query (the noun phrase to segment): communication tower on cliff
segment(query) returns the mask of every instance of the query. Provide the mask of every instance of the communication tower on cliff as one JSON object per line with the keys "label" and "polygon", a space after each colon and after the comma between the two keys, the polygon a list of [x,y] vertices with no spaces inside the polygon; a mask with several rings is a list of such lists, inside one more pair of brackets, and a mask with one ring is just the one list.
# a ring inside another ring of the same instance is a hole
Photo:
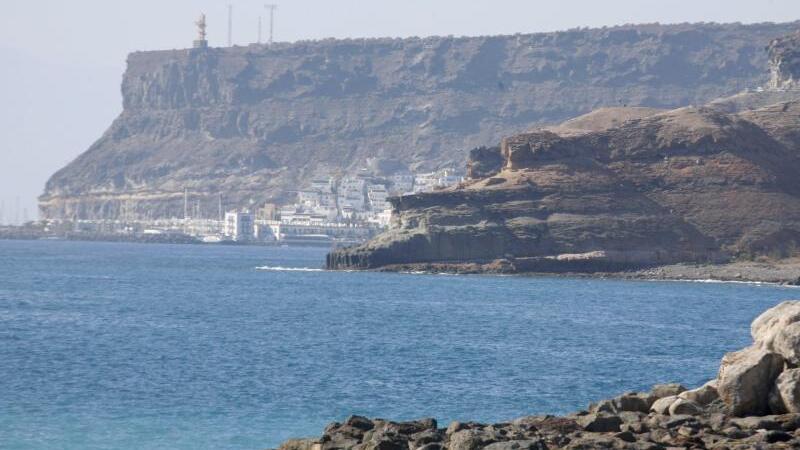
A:
{"label": "communication tower on cliff", "polygon": [[274,13],[278,6],[279,5],[273,4],[267,4],[266,3],[265,8],[269,10],[270,16],[269,40],[268,43],[271,45],[273,42],[274,19]]}
{"label": "communication tower on cliff", "polygon": [[233,5],[229,3],[228,8],[228,34],[227,38],[228,42],[227,42],[229,47],[232,46],[232,36],[233,20],[232,15],[233,17]]}
{"label": "communication tower on cliff", "polygon": [[198,34],[197,38],[193,43],[194,48],[208,48],[208,42],[206,38],[206,16],[202,12],[195,24],[198,30]]}

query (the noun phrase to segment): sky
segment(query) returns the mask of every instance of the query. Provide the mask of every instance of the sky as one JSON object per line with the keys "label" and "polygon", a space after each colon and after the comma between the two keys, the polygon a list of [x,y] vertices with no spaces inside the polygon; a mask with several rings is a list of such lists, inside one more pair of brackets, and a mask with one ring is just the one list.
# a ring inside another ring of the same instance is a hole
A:
{"label": "sky", "polygon": [[275,41],[289,41],[324,38],[449,35],[462,36],[525,33],[633,23],[729,22],[786,22],[800,19],[800,0],[369,0],[146,0],[126,1],[92,0],[6,0],[0,18],[0,224],[37,218],[36,200],[49,176],[88,148],[101,135],[121,110],[120,84],[128,52],[189,47],[195,35],[194,19],[203,11],[207,17],[210,46],[226,46],[228,5],[233,5],[233,43],[243,45],[257,41],[259,14],[264,18],[264,36],[267,28],[266,2],[279,4],[275,16]]}

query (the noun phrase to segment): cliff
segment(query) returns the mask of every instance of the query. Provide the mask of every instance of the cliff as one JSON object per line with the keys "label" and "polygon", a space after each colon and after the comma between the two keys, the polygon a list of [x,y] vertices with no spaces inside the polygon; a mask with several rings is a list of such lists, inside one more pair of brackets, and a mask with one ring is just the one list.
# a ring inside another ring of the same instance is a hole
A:
{"label": "cliff", "polygon": [[770,81],[769,86],[773,89],[800,89],[800,32],[791,35],[775,39],[771,41],[769,47],[770,61]]}
{"label": "cliff", "polygon": [[83,154],[51,177],[39,202],[42,218],[182,217],[184,188],[201,200],[201,210],[216,215],[218,194],[222,195],[226,207],[257,205],[265,201],[283,201],[315,176],[350,172],[364,166],[368,157],[419,170],[464,163],[468,149],[495,144],[502,138],[539,124],[556,123],[604,106],[640,106],[668,108],[701,103],[767,83],[765,45],[798,27],[798,23],[743,25],[650,25],[506,36],[347,40],[331,40],[260,46],[145,52],[130,54],[122,88],[124,110],[104,135]]}
{"label": "cliff", "polygon": [[633,118],[617,126],[602,116],[626,116],[619,111],[602,111],[570,123],[594,123],[594,131],[555,126],[503,139],[499,149],[504,162],[497,173],[445,191],[392,198],[395,228],[362,246],[336,251],[327,257],[330,268],[374,268],[383,266],[432,263],[493,263],[493,271],[607,271],[680,262],[715,262],[739,255],[788,255],[800,242],[800,136],[800,102],[793,101],[730,115],[710,107],[688,107],[666,112],[639,109],[626,113]]}

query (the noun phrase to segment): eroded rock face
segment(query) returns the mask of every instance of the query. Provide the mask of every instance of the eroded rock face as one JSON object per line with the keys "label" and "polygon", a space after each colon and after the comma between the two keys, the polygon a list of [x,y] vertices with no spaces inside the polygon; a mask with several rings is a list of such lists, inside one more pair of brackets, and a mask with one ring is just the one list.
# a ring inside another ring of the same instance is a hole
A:
{"label": "eroded rock face", "polygon": [[203,210],[215,217],[219,193],[226,208],[243,207],[269,200],[283,201],[316,176],[357,170],[369,158],[392,160],[422,171],[446,165],[463,165],[467,149],[492,145],[535,124],[557,123],[601,106],[636,105],[665,108],[705,102],[765,83],[766,56],[762,51],[772,38],[792,32],[797,24],[699,25],[652,25],[507,36],[463,38],[442,37],[399,39],[331,40],[229,48],[141,52],[130,55],[122,86],[124,110],[105,133],[83,154],[51,177],[39,204],[42,218],[90,219],[182,217],[184,188],[188,188]]}
{"label": "eroded rock face", "polygon": [[770,394],[770,407],[773,413],[800,413],[800,369],[790,369],[785,371],[777,378]]}
{"label": "eroded rock face", "polygon": [[720,397],[730,409],[731,414],[736,416],[757,415],[763,415],[769,413],[769,394],[775,380],[783,369],[784,361],[779,354],[766,351],[756,346],[752,346],[742,350],[726,354],[722,361],[718,376],[718,390]]}
{"label": "eroded rock face", "polygon": [[800,363],[800,301],[786,301],[760,315],[751,325],[751,334],[756,344],[768,351],[779,354],[789,363],[796,366]]}
{"label": "eroded rock face", "polygon": [[717,388],[719,382],[715,379],[698,388],[680,393],[678,396],[679,398],[691,401],[701,406],[706,406],[720,398]]}
{"label": "eroded rock face", "polygon": [[394,228],[363,246],[334,251],[328,258],[328,268],[373,268],[396,265],[440,263],[464,264],[506,260],[511,272],[608,272],[678,262],[721,261],[738,254],[775,254],[800,243],[800,146],[800,102],[791,102],[744,113],[727,114],[712,108],[684,108],[631,120],[608,130],[558,134],[553,128],[505,138],[499,148],[505,161],[501,172],[450,190],[392,198]]}
{"label": "eroded rock face", "polygon": [[770,42],[769,48],[770,80],[769,87],[773,89],[800,89],[800,31],[794,34],[776,39]]}

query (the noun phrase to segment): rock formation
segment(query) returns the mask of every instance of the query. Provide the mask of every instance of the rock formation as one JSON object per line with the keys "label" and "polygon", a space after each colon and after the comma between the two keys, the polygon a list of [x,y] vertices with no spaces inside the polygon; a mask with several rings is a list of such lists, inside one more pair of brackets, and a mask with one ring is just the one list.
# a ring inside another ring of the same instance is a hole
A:
{"label": "rock formation", "polygon": [[[428,264],[486,264],[486,270],[551,272],[568,271],[601,272],[678,262],[721,261],[736,255],[781,255],[800,244],[800,139],[800,102],[795,101],[730,115],[712,107],[684,108],[661,113],[654,110],[629,111],[628,115],[635,118],[618,125],[606,119],[603,111],[571,122],[584,125],[547,128],[506,138],[492,156],[490,149],[472,154],[480,160],[470,163],[487,176],[444,191],[393,198],[394,228],[364,245],[331,253],[328,259],[329,268],[423,267]],[[498,167],[489,161],[499,152],[504,162],[496,174],[484,167]]]}
{"label": "rock formation", "polygon": [[184,188],[201,201],[201,210],[216,213],[219,192],[226,207],[258,205],[267,200],[287,200],[292,190],[304,187],[315,175],[347,173],[365,165],[367,157],[419,170],[464,163],[467,149],[494,145],[503,137],[529,129],[532,124],[555,123],[604,106],[633,105],[666,108],[702,103],[767,83],[766,58],[762,50],[773,38],[797,29],[798,23],[745,25],[647,25],[508,36],[459,38],[445,37],[398,39],[330,40],[261,46],[141,52],[130,55],[122,86],[124,109],[105,134],[82,155],[51,177],[39,202],[43,218],[182,217]]}
{"label": "rock formation", "polygon": [[531,416],[494,424],[452,422],[447,428],[440,428],[434,419],[400,422],[351,416],[342,423],[331,423],[320,438],[298,439],[285,442],[279,450],[434,450],[611,449],[652,450],[674,448],[710,449],[781,449],[800,448],[800,369],[796,368],[796,358],[800,351],[800,300],[783,303],[763,313],[752,325],[753,345],[744,350],[726,355],[722,361],[718,378],[692,391],[676,384],[657,385],[645,393],[631,392],[592,404],[588,409],[564,417]]}
{"label": "rock formation", "polygon": [[800,31],[792,35],[776,39],[770,42],[769,49],[770,78],[769,87],[772,89],[784,90],[782,89],[800,89]]}

